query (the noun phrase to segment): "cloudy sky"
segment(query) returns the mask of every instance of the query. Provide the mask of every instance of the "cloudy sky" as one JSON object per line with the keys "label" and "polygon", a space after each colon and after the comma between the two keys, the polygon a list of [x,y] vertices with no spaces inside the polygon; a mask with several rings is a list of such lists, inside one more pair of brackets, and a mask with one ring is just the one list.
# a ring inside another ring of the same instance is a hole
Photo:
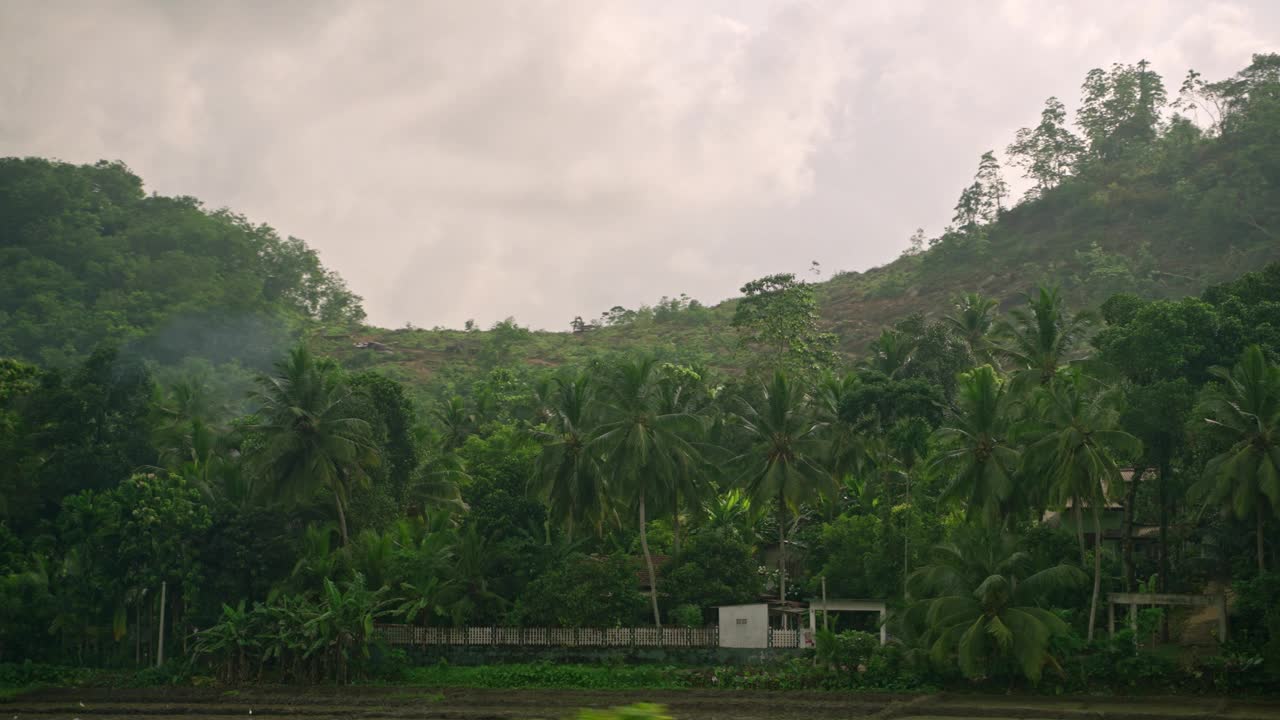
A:
{"label": "cloudy sky", "polygon": [[1088,68],[1147,58],[1174,91],[1189,66],[1216,80],[1248,64],[1251,52],[1280,50],[1280,4],[1271,0],[1019,1],[582,0],[271,2],[9,0],[0,4],[0,155],[40,155],[76,162],[121,158],[158,193],[193,195],[305,239],[364,297],[371,321],[382,325],[459,326],[470,317],[485,325],[509,315],[538,328],[565,329],[570,318],[686,292],[708,303],[730,297],[745,280],[776,271],[863,269],[897,257],[915,227],[939,231],[983,151],[1006,147],[1018,127],[1034,124],[1044,99],[1055,94],[1072,106]]}

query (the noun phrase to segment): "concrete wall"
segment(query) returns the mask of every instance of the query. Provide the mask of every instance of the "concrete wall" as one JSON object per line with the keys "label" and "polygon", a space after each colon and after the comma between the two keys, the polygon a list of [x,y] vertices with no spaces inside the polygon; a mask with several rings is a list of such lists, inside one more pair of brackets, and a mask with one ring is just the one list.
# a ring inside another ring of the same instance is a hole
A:
{"label": "concrete wall", "polygon": [[730,648],[768,648],[768,605],[763,603],[758,604],[723,606],[719,606],[719,638],[721,647]]}

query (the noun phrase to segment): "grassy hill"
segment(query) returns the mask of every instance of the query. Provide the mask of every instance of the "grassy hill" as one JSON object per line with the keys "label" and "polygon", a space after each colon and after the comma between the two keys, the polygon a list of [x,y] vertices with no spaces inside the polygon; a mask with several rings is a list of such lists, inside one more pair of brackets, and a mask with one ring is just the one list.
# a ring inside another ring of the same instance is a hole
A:
{"label": "grassy hill", "polygon": [[[1056,187],[1004,211],[988,224],[943,233],[919,251],[865,272],[844,272],[816,285],[822,323],[839,337],[841,351],[855,358],[882,329],[915,313],[934,317],[948,312],[959,294],[976,291],[996,299],[1007,310],[1037,284],[1059,285],[1073,306],[1095,306],[1117,291],[1152,297],[1184,297],[1280,258],[1280,119],[1251,128],[1252,135],[1206,134],[1188,124],[1174,122],[1150,143],[1118,157],[1088,163]],[[728,371],[744,366],[745,357],[731,324],[734,300],[713,307],[685,306],[677,302],[640,309],[615,323],[580,333],[528,331],[506,324],[482,331],[356,328],[315,334],[316,345],[356,366],[383,366],[410,380],[434,382],[497,364],[555,366],[583,361],[596,353],[634,349],[672,352]],[[386,351],[359,349],[353,343],[371,341],[386,346]]]}

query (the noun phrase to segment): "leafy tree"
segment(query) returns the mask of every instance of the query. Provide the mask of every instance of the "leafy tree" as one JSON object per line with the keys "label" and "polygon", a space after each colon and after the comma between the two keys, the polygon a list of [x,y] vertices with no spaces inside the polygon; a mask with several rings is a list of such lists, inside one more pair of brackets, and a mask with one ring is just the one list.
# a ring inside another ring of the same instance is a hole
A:
{"label": "leafy tree", "polygon": [[963,545],[944,544],[934,547],[930,564],[918,569],[909,580],[909,589],[915,601],[904,613],[903,624],[925,630],[921,637],[936,662],[946,662],[954,657],[963,673],[970,678],[988,677],[1009,669],[1037,684],[1046,665],[1061,670],[1060,662],[1049,652],[1053,638],[1068,635],[1069,629],[1059,617],[1040,605],[1048,594],[1085,583],[1083,571],[1066,563],[1037,571],[1031,565],[1028,553],[1017,551],[1011,538],[998,536]]}
{"label": "leafy tree", "polygon": [[692,605],[702,610],[718,605],[751,602],[759,596],[761,580],[750,544],[735,535],[705,531],[693,535],[662,572],[671,606]]}
{"label": "leafy tree", "polygon": [[315,361],[308,350],[300,346],[276,366],[276,375],[261,376],[258,401],[261,405],[262,422],[253,429],[263,437],[263,446],[255,460],[271,483],[271,490],[276,497],[310,501],[322,491],[333,498],[343,545],[350,542],[346,510],[354,486],[368,482],[368,471],[380,462],[368,422],[354,415],[352,393],[336,367],[325,361]]}
{"label": "leafy tree", "polygon": [[1223,383],[1208,390],[1199,410],[1206,415],[1205,421],[1231,447],[1206,463],[1202,480],[1196,487],[1197,492],[1242,521],[1251,518],[1255,521],[1258,571],[1265,572],[1264,549],[1264,521],[1268,513],[1280,513],[1280,367],[1268,362],[1259,346],[1253,345],[1246,349],[1240,361],[1230,370],[1215,368],[1214,373]]}
{"label": "leafy tree", "polygon": [[747,283],[740,290],[743,296],[736,305],[732,325],[740,334],[743,344],[762,345],[768,349],[770,368],[777,369],[789,366],[808,368],[830,364],[835,340],[833,335],[819,330],[816,298],[811,285],[796,279],[793,274],[786,273],[767,276]]}
{"label": "leafy tree", "polygon": [[1049,97],[1042,112],[1040,123],[1034,128],[1023,128],[1017,131],[1016,140],[1005,150],[1014,164],[1024,169],[1024,177],[1033,181],[1033,186],[1027,190],[1026,199],[1032,199],[1061,184],[1063,180],[1072,174],[1078,160],[1084,149],[1080,139],[1067,128],[1065,106],[1055,97]]}
{"label": "leafy tree", "polygon": [[637,589],[634,567],[628,556],[618,554],[600,558],[577,554],[532,581],[520,596],[517,613],[523,622],[532,626],[582,627],[609,627],[630,625],[645,614],[645,598]]}
{"label": "leafy tree", "polygon": [[1166,92],[1161,77],[1151,70],[1147,61],[1143,60],[1134,65],[1114,64],[1108,72],[1096,67],[1088,72],[1082,88],[1082,100],[1077,116],[1077,123],[1087,140],[1089,153],[1096,158],[1111,158],[1119,156],[1131,148],[1145,145],[1155,138],[1162,108],[1166,101]]}
{"label": "leafy tree", "polygon": [[1008,187],[1001,175],[999,161],[995,158],[993,150],[989,150],[981,156],[978,169],[974,180],[985,192],[984,202],[985,220],[992,222],[999,218],[1004,211],[1004,201],[1008,194]]}

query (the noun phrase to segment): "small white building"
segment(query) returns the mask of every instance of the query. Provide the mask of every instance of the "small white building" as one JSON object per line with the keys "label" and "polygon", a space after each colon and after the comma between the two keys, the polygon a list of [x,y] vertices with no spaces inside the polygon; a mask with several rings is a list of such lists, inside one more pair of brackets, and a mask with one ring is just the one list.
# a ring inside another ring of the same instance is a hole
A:
{"label": "small white building", "polygon": [[744,648],[769,648],[769,607],[767,603],[753,603],[748,604],[719,606],[719,645],[723,647]]}

